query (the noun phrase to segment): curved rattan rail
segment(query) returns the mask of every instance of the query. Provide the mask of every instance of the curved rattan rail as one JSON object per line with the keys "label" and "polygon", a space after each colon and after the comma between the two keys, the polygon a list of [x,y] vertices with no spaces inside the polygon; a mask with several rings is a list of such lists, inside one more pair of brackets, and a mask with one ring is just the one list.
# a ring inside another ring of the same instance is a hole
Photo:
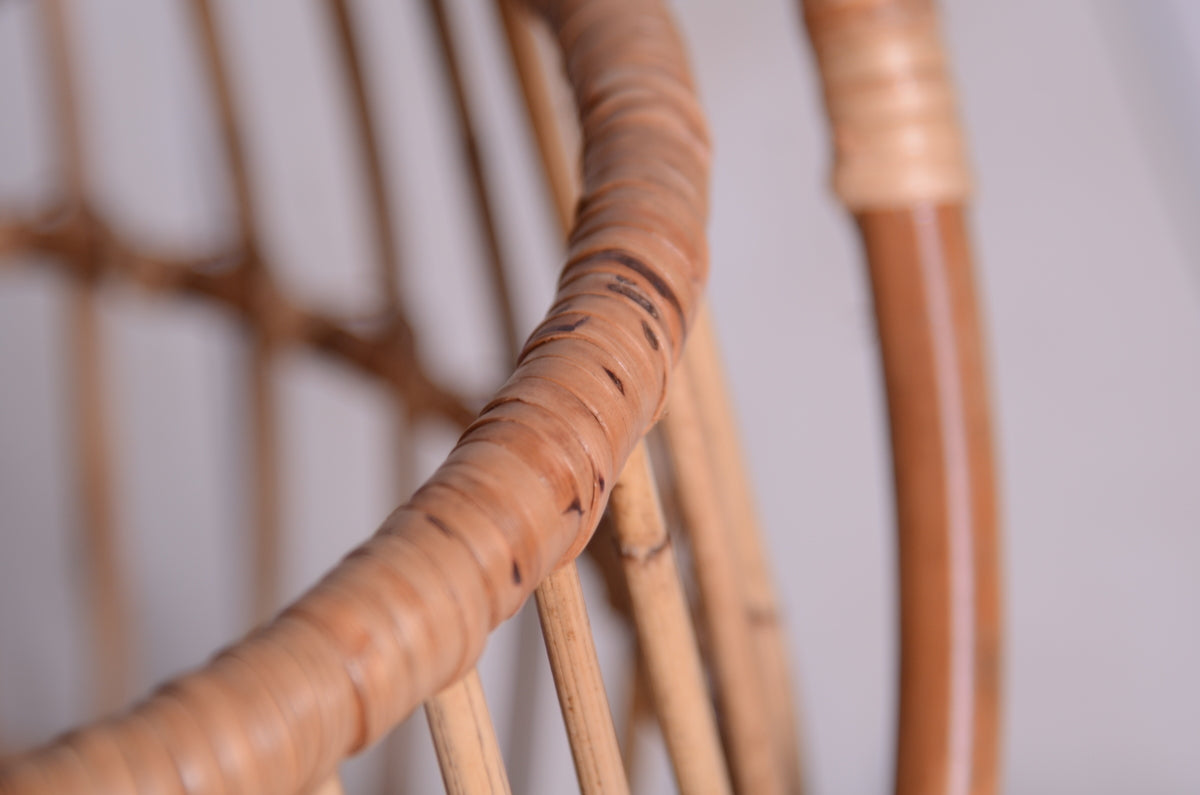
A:
{"label": "curved rattan rail", "polygon": [[422,701],[470,671],[491,629],[510,616],[554,568],[578,555],[591,536],[624,462],[665,404],[668,381],[695,315],[707,265],[704,235],[709,145],[680,42],[661,4],[630,0],[550,0],[536,4],[559,40],[579,110],[584,139],[583,191],[554,305],[524,346],[515,372],[462,437],[441,468],[375,534],[273,621],[219,654],[204,668],[169,683],[123,716],[79,730],[11,764],[0,775],[4,792],[304,792],[320,784],[339,760],[373,742]]}
{"label": "curved rattan rail", "polygon": [[933,0],[802,0],[801,4],[821,75],[834,146],[833,190],[858,222],[869,270],[887,396],[895,487],[899,558],[900,676],[895,782],[898,795],[995,792],[998,786],[1002,639],[998,513],[984,350],[964,213],[971,185],[953,88]]}

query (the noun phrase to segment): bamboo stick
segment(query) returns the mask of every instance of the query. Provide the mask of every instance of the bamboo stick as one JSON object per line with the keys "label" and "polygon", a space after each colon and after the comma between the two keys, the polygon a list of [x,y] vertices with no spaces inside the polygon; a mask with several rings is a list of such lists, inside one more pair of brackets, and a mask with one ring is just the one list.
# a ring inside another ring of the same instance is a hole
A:
{"label": "bamboo stick", "polygon": [[785,791],[784,775],[775,761],[775,750],[770,734],[768,696],[759,672],[749,619],[745,609],[745,592],[735,539],[723,520],[719,489],[706,445],[691,369],[687,356],[677,371],[662,424],[684,524],[691,547],[700,600],[700,615],[714,676],[721,731],[736,793],[780,793]]}
{"label": "bamboo stick", "polygon": [[533,26],[537,21],[516,0],[497,0],[510,53],[542,163],[542,170],[553,205],[558,226],[565,240],[574,220],[575,202],[581,190],[578,164],[578,146],[569,145],[568,126],[556,102],[548,80],[549,69],[538,51]]}
{"label": "bamboo stick", "polygon": [[103,354],[94,281],[97,253],[84,207],[86,188],[85,157],[70,51],[69,24],[62,0],[48,0],[42,7],[57,121],[57,146],[66,205],[83,227],[82,244],[68,253],[76,268],[68,285],[68,335],[70,370],[72,375],[71,410],[74,419],[77,462],[82,497],[81,512],[85,602],[94,660],[92,694],[94,709],[103,714],[123,704],[129,687],[131,634],[117,547],[117,533],[111,476],[113,461],[106,405]]}
{"label": "bamboo stick", "polygon": [[627,703],[619,739],[623,766],[631,785],[631,789],[636,790],[637,774],[641,757],[638,736],[644,725],[653,718],[652,707],[650,703],[649,685],[646,679],[645,664],[635,642],[632,656],[635,660],[628,666],[633,672],[628,687]]}
{"label": "bamboo stick", "polygon": [[478,139],[456,53],[456,47],[444,0],[426,0],[426,5],[433,20],[439,49],[452,91],[457,122],[460,130],[460,146],[471,183],[474,208],[482,234],[484,253],[505,349],[514,362],[522,342],[512,302],[511,293],[498,234],[493,204],[488,194],[485,170],[479,150]]}
{"label": "bamboo stick", "polygon": [[724,375],[710,311],[701,309],[685,352],[693,382],[699,416],[713,466],[725,523],[734,541],[756,660],[765,691],[771,695],[766,701],[777,762],[784,774],[788,793],[801,793],[804,788],[801,752],[789,655],[773,580],[767,560],[765,540],[751,493],[749,473],[738,436],[728,386]]}
{"label": "bamboo stick", "polygon": [[731,792],[716,723],[709,699],[688,605],[658,502],[649,458],[644,442],[636,447],[611,495],[610,515],[629,589],[638,644],[655,709],[681,794]]}
{"label": "bamboo stick", "polygon": [[473,668],[462,680],[444,689],[426,702],[425,709],[447,795],[511,795],[509,783],[478,673]]}
{"label": "bamboo stick", "polygon": [[573,560],[563,565],[545,579],[535,593],[545,642],[574,761],[578,781],[583,795],[618,794],[629,792],[616,733],[599,666],[576,564]]}

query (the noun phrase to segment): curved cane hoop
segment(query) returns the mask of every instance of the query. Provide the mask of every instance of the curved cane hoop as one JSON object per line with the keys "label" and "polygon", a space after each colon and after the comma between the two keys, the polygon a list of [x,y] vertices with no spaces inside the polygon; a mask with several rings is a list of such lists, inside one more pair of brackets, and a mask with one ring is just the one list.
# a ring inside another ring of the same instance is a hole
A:
{"label": "curved cane hoop", "polygon": [[896,742],[895,791],[900,795],[924,793],[992,793],[998,789],[1002,630],[998,506],[984,350],[965,217],[971,181],[952,83],[933,0],[802,0],[801,5],[821,76],[834,146],[833,189],[859,223],[871,282],[890,421],[898,537],[900,616],[900,687]]}
{"label": "curved cane hoop", "polygon": [[324,781],[338,760],[371,744],[427,698],[471,669],[492,629],[515,612],[547,574],[579,553],[590,538],[623,463],[664,405],[671,369],[679,359],[707,272],[705,230],[709,142],[680,41],[661,2],[548,0],[536,4],[561,44],[584,132],[583,193],[554,304],[527,342],[511,377],[461,438],[441,468],[365,542],[273,621],[222,652],[203,668],[169,683],[125,715],[76,731],[0,772],[0,790],[16,792],[233,792],[284,793],[310,790]]}

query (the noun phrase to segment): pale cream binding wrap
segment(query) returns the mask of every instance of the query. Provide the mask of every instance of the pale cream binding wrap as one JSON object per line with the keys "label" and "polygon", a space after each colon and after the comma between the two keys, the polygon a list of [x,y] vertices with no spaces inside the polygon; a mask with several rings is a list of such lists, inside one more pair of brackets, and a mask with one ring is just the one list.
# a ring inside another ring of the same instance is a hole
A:
{"label": "pale cream binding wrap", "polygon": [[804,0],[803,9],[821,75],[825,101],[832,128],[834,152],[833,190],[851,212],[892,209],[917,202],[948,203],[965,201],[971,192],[971,179],[933,0]]}

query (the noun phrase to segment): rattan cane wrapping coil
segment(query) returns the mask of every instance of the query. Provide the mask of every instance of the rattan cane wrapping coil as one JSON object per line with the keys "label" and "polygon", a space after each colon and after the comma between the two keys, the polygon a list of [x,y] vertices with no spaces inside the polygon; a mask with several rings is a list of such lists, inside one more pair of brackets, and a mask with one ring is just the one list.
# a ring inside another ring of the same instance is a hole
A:
{"label": "rattan cane wrapping coil", "polygon": [[630,0],[555,0],[538,4],[565,50],[569,78],[579,103],[584,142],[583,199],[554,306],[527,344],[514,373],[434,476],[367,541],[280,616],[194,673],[172,682],[126,715],[76,732],[0,771],[0,790],[7,792],[174,792],[291,793],[317,786],[339,760],[376,740],[424,699],[466,672],[478,657],[489,631],[517,609],[546,575],[587,543],[623,463],[664,404],[670,370],[679,357],[708,268],[703,236],[707,199],[708,141],[679,39],[661,3]]}
{"label": "rattan cane wrapping coil", "polygon": [[933,0],[803,0],[803,10],[820,71],[834,145],[833,189],[852,212],[903,207],[915,202],[959,202],[970,197],[971,179],[955,100]]}

